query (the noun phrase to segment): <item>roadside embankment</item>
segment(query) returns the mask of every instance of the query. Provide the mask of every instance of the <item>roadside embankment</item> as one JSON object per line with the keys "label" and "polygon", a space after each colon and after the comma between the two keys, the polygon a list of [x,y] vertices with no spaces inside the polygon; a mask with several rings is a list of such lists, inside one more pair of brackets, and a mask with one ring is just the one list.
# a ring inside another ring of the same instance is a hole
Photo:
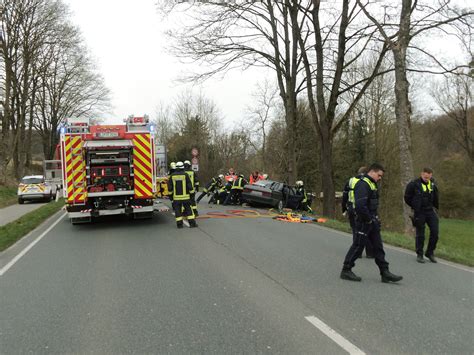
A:
{"label": "roadside embankment", "polygon": [[[474,221],[467,220],[445,219],[440,219],[440,230],[439,239],[435,255],[441,258],[469,266],[474,266],[474,240],[472,237],[472,232],[474,229]],[[400,233],[385,231],[382,226],[382,238],[385,243],[415,251],[415,244],[414,235],[410,236]],[[328,220],[323,226],[346,232],[351,233],[350,228],[348,223],[344,223],[336,220]],[[427,245],[429,236],[429,230],[427,227],[427,234],[425,240],[425,246]]]}
{"label": "roadside embankment", "polygon": [[17,201],[17,187],[4,186],[0,186],[0,208],[6,207],[16,203]]}
{"label": "roadside embankment", "polygon": [[44,205],[33,211],[28,213],[13,221],[3,226],[0,226],[0,252],[6,249],[38,226],[49,217],[61,209],[64,205],[64,200],[60,198],[57,202],[53,201]]}

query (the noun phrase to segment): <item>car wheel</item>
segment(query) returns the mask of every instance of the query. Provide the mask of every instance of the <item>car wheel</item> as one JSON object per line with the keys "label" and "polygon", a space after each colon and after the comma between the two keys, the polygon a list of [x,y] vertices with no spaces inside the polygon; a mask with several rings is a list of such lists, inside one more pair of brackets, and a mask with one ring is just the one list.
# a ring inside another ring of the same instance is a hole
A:
{"label": "car wheel", "polygon": [[24,200],[22,198],[18,198],[18,203],[20,204],[24,204]]}

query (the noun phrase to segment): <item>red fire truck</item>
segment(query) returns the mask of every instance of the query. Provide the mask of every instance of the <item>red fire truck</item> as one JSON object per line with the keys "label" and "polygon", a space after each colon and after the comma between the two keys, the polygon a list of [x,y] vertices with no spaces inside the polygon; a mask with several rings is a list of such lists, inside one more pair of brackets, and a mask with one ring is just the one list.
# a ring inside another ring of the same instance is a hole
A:
{"label": "red fire truck", "polygon": [[69,119],[65,126],[61,128],[60,146],[64,187],[64,196],[68,213],[72,223],[79,223],[90,222],[94,216],[125,214],[138,218],[151,218],[154,210],[154,196],[156,189],[154,139],[153,127],[149,124],[147,116],[141,117],[130,117],[125,120],[125,125],[89,125],[89,121],[85,119]]}

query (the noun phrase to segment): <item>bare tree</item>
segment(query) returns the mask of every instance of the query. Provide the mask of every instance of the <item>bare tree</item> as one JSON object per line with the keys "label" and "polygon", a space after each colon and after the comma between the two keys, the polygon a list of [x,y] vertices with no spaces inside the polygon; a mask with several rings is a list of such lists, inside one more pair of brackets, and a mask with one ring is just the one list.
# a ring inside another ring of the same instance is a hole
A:
{"label": "bare tree", "polygon": [[37,101],[35,119],[35,127],[42,137],[44,154],[47,159],[53,158],[55,148],[59,138],[58,131],[59,126],[69,117],[87,117],[91,118],[103,112],[109,108],[109,91],[104,84],[103,79],[96,69],[80,37],[79,31],[66,21],[56,24],[55,33],[50,45],[44,49],[42,57],[43,73],[36,97]]}
{"label": "bare tree", "polygon": [[471,77],[461,74],[459,75],[450,75],[445,77],[441,85],[439,85],[431,92],[437,104],[447,117],[449,117],[456,126],[458,133],[456,140],[465,152],[472,166],[474,163],[474,135],[473,131],[474,119],[474,107],[472,103],[472,96],[473,82]]}
{"label": "bare tree", "polygon": [[[357,0],[357,3],[367,17],[378,29],[384,42],[390,49],[393,55],[395,74],[395,83],[394,87],[396,99],[395,111],[397,120],[399,141],[401,186],[405,186],[414,177],[410,130],[411,120],[411,104],[409,98],[409,82],[407,76],[409,70],[407,56],[412,40],[421,35],[425,35],[429,32],[460,21],[465,18],[473,15],[473,11],[459,11],[450,7],[450,0],[439,0],[433,6],[433,2],[422,3],[417,0],[402,0],[401,8],[395,6],[392,10],[398,12],[399,24],[393,22],[394,16],[388,13],[389,8],[385,8],[379,20],[369,11],[367,3],[363,4],[361,0]],[[459,67],[448,68],[439,61],[436,56],[417,46],[411,48],[425,55],[428,61],[432,62],[442,69],[438,73],[454,72]],[[407,205],[403,203],[405,229],[406,233],[411,230],[411,222],[409,218],[410,210]],[[421,71],[426,71],[430,68],[415,69],[410,70]]]}
{"label": "bare tree", "polygon": [[269,81],[265,80],[263,84],[257,84],[257,88],[253,95],[255,99],[253,106],[247,107],[247,113],[248,117],[247,122],[250,134],[258,136],[257,137],[255,144],[251,138],[250,141],[257,151],[261,150],[261,168],[264,172],[266,169],[266,157],[267,137],[269,126],[274,117],[275,111],[277,105],[276,101],[277,97],[277,88],[271,85]]}
{"label": "bare tree", "polygon": [[165,145],[168,145],[170,139],[175,132],[174,130],[172,118],[171,107],[162,103],[160,103],[156,109],[154,121],[156,128],[158,142],[159,142]]}
{"label": "bare tree", "polygon": [[242,2],[210,1],[193,6],[182,4],[178,6],[187,6],[187,11],[193,11],[193,15],[189,22],[177,30],[169,31],[170,36],[176,44],[172,51],[176,56],[197,62],[207,64],[212,69],[190,76],[189,80],[201,80],[237,67],[263,66],[273,70],[278,83],[279,92],[285,111],[285,119],[289,137],[288,144],[288,179],[291,184],[295,182],[297,175],[295,138],[297,121],[297,97],[302,88],[302,82],[299,76],[301,69],[301,56],[298,49],[297,32],[294,27],[298,20],[298,7],[296,3],[288,0],[280,1],[265,0],[261,2]]}
{"label": "bare tree", "polygon": [[[362,23],[358,17],[359,11],[354,3],[351,7],[348,0],[342,0],[340,10],[333,6],[323,9],[320,1],[311,1],[300,7],[301,11],[308,20],[305,27],[300,29],[298,38],[304,62],[308,101],[314,129],[320,143],[320,154],[319,158],[321,172],[323,196],[323,214],[329,216],[335,216],[335,194],[333,164],[333,141],[336,134],[344,122],[348,120],[364,93],[376,77],[387,72],[380,70],[388,47],[374,44],[375,26]],[[375,56],[376,60],[368,74],[357,72],[357,63],[367,55]]]}

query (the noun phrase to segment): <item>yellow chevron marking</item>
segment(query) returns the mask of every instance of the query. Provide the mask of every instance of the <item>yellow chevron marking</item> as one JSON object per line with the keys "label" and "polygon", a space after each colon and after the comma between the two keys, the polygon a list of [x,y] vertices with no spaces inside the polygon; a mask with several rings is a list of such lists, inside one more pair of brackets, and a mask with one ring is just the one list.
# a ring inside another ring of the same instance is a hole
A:
{"label": "yellow chevron marking", "polygon": [[[140,181],[136,180],[135,181],[135,185],[139,185],[137,186],[144,192],[149,194],[147,195],[151,195],[152,194],[150,190],[150,189],[143,185]],[[135,190],[135,193],[138,195],[143,196],[145,195],[141,195],[139,191]]]}
{"label": "yellow chevron marking", "polygon": [[[135,176],[139,178],[140,179],[140,183],[145,184],[146,184],[149,189],[151,189],[152,183],[150,179],[144,176],[139,172],[135,170]],[[136,178],[135,180],[137,180]]]}
{"label": "yellow chevron marking", "polygon": [[[146,166],[145,170],[151,170],[151,165],[149,156],[147,159],[143,154],[142,154],[135,150],[134,155],[135,156],[139,158],[143,163],[144,164],[146,164]],[[138,159],[134,159],[134,164],[136,164],[137,160]]]}
{"label": "yellow chevron marking", "polygon": [[136,162],[135,164],[135,168],[136,167],[134,171],[142,170],[141,171],[141,172],[146,178],[151,180],[152,179],[152,175],[149,169],[147,169],[140,164],[142,163]]}
{"label": "yellow chevron marking", "polygon": [[135,136],[135,139],[139,140],[147,147],[151,150],[150,143],[150,137],[147,133],[146,135],[139,135]]}

